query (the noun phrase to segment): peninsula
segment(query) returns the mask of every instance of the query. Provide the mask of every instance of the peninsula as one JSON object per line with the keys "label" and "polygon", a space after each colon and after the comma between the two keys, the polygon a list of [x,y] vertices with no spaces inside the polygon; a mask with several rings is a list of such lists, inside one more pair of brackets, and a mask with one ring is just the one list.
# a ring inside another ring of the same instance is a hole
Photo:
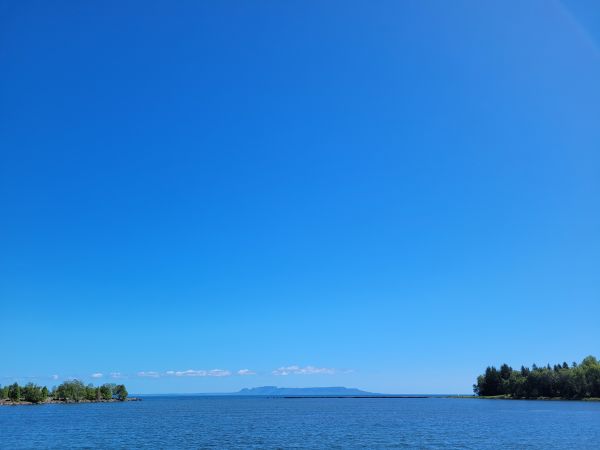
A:
{"label": "peninsula", "polygon": [[252,396],[276,396],[280,397],[287,396],[365,396],[382,395],[368,392],[353,388],[339,387],[318,387],[296,388],[290,388],[271,386],[261,386],[263,387],[246,388],[229,395]]}
{"label": "peninsula", "polygon": [[523,399],[553,399],[576,400],[600,400],[600,362],[593,356],[588,356],[579,363],[574,362],[570,365],[565,362],[558,364],[538,367],[534,364],[531,368],[523,366],[517,371],[507,364],[500,365],[500,370],[493,366],[486,368],[485,373],[479,376],[473,387],[474,393],[480,398]]}
{"label": "peninsula", "polygon": [[0,405],[18,405],[35,404],[58,403],[77,403],[110,402],[137,401],[139,398],[129,398],[126,387],[122,384],[104,384],[100,386],[86,385],[77,379],[72,381],[67,381],[50,390],[45,386],[41,386],[31,383],[21,386],[17,382],[0,388]]}
{"label": "peninsula", "polygon": [[403,399],[416,398],[428,398],[432,396],[424,395],[403,395],[385,394],[369,392],[354,388],[338,387],[317,387],[291,388],[271,386],[261,386],[263,387],[246,388],[234,393],[226,394],[236,396],[253,396],[291,398],[387,398]]}

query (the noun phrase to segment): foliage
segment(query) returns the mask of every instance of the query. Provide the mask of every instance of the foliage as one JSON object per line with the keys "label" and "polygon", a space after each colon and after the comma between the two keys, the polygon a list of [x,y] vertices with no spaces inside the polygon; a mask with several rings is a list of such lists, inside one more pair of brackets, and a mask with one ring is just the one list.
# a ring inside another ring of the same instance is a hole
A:
{"label": "foliage", "polygon": [[21,389],[22,400],[33,403],[38,403],[47,401],[48,396],[48,392],[47,388],[36,385],[32,383],[29,383]]}
{"label": "foliage", "polygon": [[85,388],[85,399],[91,401],[99,400],[99,388],[94,387],[92,384],[88,384]]}
{"label": "foliage", "polygon": [[123,401],[127,398],[128,394],[128,393],[124,385],[121,384],[116,386],[113,391],[113,395],[119,400]]}
{"label": "foliage", "polygon": [[110,384],[103,384],[99,389],[100,395],[103,400],[110,400],[112,397],[112,388]]}
{"label": "foliage", "polygon": [[21,389],[20,387],[16,382],[8,387],[8,399],[14,402],[17,402],[21,400]]}
{"label": "foliage", "polygon": [[56,390],[55,397],[56,399],[60,400],[78,402],[86,398],[86,387],[81,381],[77,380],[73,380],[71,381],[67,381],[58,386]]}
{"label": "foliage", "polygon": [[477,383],[473,385],[474,392],[480,396],[494,396],[503,395],[515,398],[535,398],[542,397],[555,398],[578,399],[594,397],[600,397],[600,364],[594,356],[588,356],[579,364],[573,363],[570,367],[566,362],[552,366],[539,367],[534,364],[531,369],[523,366],[518,371],[504,363],[499,370],[495,366],[487,367],[485,373],[477,377]]}
{"label": "foliage", "polygon": [[128,393],[125,385],[106,384],[96,387],[91,384],[85,385],[80,380],[71,380],[63,383],[49,391],[47,387],[29,383],[24,386],[19,386],[17,382],[8,386],[0,387],[0,400],[7,399],[14,402],[24,401],[34,403],[41,403],[45,402],[50,398],[54,400],[70,402],[91,401],[106,401],[114,399],[123,401],[127,399]]}

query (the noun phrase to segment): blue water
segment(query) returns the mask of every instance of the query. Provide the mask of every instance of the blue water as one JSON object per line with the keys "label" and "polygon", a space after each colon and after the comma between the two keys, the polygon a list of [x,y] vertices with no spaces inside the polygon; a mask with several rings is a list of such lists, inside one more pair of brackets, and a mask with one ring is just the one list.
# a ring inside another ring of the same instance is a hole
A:
{"label": "blue water", "polygon": [[462,449],[511,448],[550,449],[559,448],[600,449],[600,403],[450,399],[306,399],[215,397],[151,397],[139,402],[96,404],[0,407],[0,446],[11,449],[74,448],[203,448],[227,449],[324,448],[458,448]]}

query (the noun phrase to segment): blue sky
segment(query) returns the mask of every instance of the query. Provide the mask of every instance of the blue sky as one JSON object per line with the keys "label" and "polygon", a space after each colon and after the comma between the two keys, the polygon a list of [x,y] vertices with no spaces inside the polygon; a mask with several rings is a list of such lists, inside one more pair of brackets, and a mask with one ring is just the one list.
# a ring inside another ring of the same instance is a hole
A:
{"label": "blue sky", "polygon": [[2,356],[0,383],[31,380],[50,385],[72,376],[95,382],[123,380],[133,393],[222,392],[253,386],[353,386],[381,393],[466,393],[483,367],[505,361],[514,365],[577,360],[599,352],[600,276],[600,9],[592,1],[380,2],[14,2],[0,2],[0,287]]}

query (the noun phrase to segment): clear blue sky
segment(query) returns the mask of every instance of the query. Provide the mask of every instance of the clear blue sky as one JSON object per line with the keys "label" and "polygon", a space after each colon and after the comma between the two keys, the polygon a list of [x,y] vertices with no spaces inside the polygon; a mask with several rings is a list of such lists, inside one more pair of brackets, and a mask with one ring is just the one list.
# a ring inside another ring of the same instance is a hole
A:
{"label": "clear blue sky", "polygon": [[50,385],[72,376],[95,382],[112,381],[110,373],[119,373],[132,392],[223,392],[250,386],[352,386],[380,392],[469,392],[476,375],[487,365],[505,362],[515,365],[578,360],[590,353],[600,356],[600,8],[594,2],[512,1],[245,2],[38,2],[0,1],[0,265],[1,341],[0,383],[31,380]]}

